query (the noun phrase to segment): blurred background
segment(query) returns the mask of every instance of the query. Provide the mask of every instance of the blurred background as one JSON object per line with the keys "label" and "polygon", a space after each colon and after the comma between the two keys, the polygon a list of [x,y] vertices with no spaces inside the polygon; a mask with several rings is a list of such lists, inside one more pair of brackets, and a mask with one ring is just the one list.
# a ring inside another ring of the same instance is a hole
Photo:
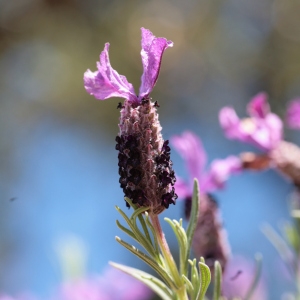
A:
{"label": "blurred background", "polygon": [[[113,68],[125,75],[138,92],[142,70],[140,55],[140,27],[148,28],[157,36],[166,37],[174,42],[174,47],[166,51],[157,85],[151,96],[160,103],[159,113],[165,139],[191,129],[202,138],[209,160],[254,149],[238,142],[226,140],[218,123],[218,111],[225,105],[233,105],[241,117],[246,115],[245,104],[258,92],[265,91],[269,94],[272,110],[283,117],[287,102],[300,94],[300,2],[293,0],[190,0],[186,1],[174,0],[125,1],[121,0],[0,0],[0,243],[0,290],[10,294],[28,290],[41,297],[47,296],[63,280],[56,249],[59,242],[69,235],[78,236],[86,244],[88,255],[85,271],[89,274],[101,273],[109,260],[144,268],[143,264],[115,242],[114,235],[122,235],[115,225],[115,219],[120,218],[113,205],[125,207],[122,192],[118,184],[117,157],[114,139],[118,132],[119,112],[116,108],[120,98],[98,101],[86,93],[83,86],[83,74],[88,68],[94,71],[105,42],[110,42],[110,57]],[[264,259],[264,275],[270,287],[270,299],[276,299],[285,290],[293,290],[288,277],[282,278],[283,268],[278,255],[259,229],[265,221],[278,228],[279,223],[289,218],[287,202],[293,187],[273,171],[258,173],[247,173],[231,178],[225,190],[217,194],[233,253],[253,259],[255,252],[262,252]],[[182,178],[188,175],[178,154],[173,151],[174,168]],[[171,218],[182,217],[182,202],[162,214]],[[300,144],[300,131],[286,131],[285,138]],[[172,234],[165,225],[172,248],[177,246]]]}

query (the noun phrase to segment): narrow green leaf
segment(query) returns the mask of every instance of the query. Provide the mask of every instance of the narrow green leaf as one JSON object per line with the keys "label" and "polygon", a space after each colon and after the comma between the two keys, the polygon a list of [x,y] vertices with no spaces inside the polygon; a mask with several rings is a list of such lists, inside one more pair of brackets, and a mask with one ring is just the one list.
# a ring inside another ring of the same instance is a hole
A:
{"label": "narrow green leaf", "polygon": [[142,282],[155,292],[161,299],[166,300],[174,300],[173,292],[159,279],[153,276],[152,275],[137,269],[129,267],[119,264],[111,262],[110,263],[111,265],[116,268],[122,271],[139,280]]}
{"label": "narrow green leaf", "polygon": [[198,291],[200,290],[200,279],[198,271],[196,265],[196,259],[190,260],[189,258],[188,263],[190,264],[191,268],[190,275],[191,281],[193,288],[193,290],[191,294],[191,300],[196,300],[197,298]]}
{"label": "narrow green leaf", "polygon": [[[187,287],[188,294],[192,295],[191,294],[193,293],[194,289],[194,288],[190,280],[184,275],[182,275],[182,277]],[[190,299],[193,300],[193,298]]]}
{"label": "narrow green leaf", "polygon": [[173,281],[173,280],[167,272],[163,269],[161,267],[157,262],[147,255],[133,246],[127,243],[118,237],[115,237],[116,241],[118,242],[127,249],[146,263],[152,268],[165,280],[169,287],[171,287],[174,289],[178,289],[178,287]]}
{"label": "narrow green leaf", "polygon": [[119,228],[132,238],[137,241],[137,239],[132,231],[131,231],[122,225],[121,224],[117,219],[116,222],[116,223]]}
{"label": "narrow green leaf", "polygon": [[[190,254],[190,251],[194,234],[197,224],[199,213],[199,206],[200,202],[199,195],[199,184],[197,179],[194,179],[194,184],[192,201],[192,205],[189,223],[188,226],[186,233],[187,237],[187,242],[186,257],[185,261],[187,262]],[[184,275],[185,273],[186,275],[188,266],[186,262],[185,270]]]}
{"label": "narrow green leaf", "polygon": [[180,266],[180,273],[183,274],[188,275],[186,274],[185,273],[185,269],[187,253],[186,254],[187,248],[187,239],[186,234],[182,226],[181,227],[182,222],[183,221],[179,222],[175,220],[172,221],[172,220],[168,218],[164,218],[164,219],[171,227],[177,239],[179,247],[179,252],[180,260],[179,258]]}
{"label": "narrow green leaf", "polygon": [[147,239],[142,233],[134,222],[132,222],[131,218],[130,220],[127,216],[117,205],[116,208],[119,213],[120,213],[130,228],[135,236],[135,240],[137,240],[147,251],[150,255],[155,257],[155,249],[154,249],[152,244],[151,241],[147,240]]}
{"label": "narrow green leaf", "polygon": [[[148,207],[141,207],[138,209],[136,209],[131,218],[137,219],[135,218],[138,217],[144,231],[146,238],[146,240],[147,238],[152,245],[152,241],[149,232],[145,223],[145,221],[143,217],[143,213],[147,211],[150,208]],[[125,201],[130,200],[129,198],[125,197]],[[136,224],[136,221],[135,222]]]}
{"label": "narrow green leaf", "polygon": [[281,258],[285,263],[289,269],[292,275],[293,274],[294,274],[295,269],[294,268],[293,261],[291,260],[295,259],[291,250],[284,239],[268,224],[264,224],[261,228],[262,231],[269,240],[271,242],[278,252]]}
{"label": "narrow green leaf", "polygon": [[196,300],[200,300],[204,299],[204,297],[211,281],[211,273],[209,268],[204,262],[204,258],[199,259],[201,260],[198,264],[200,280],[201,284],[197,295]]}
{"label": "narrow green leaf", "polygon": [[300,237],[298,232],[297,231],[296,227],[288,223],[286,223],[283,228],[286,238],[290,245],[295,251],[297,253],[299,253],[300,251]]}
{"label": "narrow green leaf", "polygon": [[220,263],[217,261],[215,261],[214,268],[214,285],[213,300],[219,300],[221,296],[221,292],[222,276],[222,271]]}

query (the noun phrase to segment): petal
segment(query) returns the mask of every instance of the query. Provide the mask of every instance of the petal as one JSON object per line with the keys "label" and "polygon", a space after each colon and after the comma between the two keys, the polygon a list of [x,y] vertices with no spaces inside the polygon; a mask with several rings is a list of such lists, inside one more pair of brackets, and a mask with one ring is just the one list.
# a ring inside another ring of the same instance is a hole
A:
{"label": "petal", "polygon": [[[227,138],[236,139],[253,145],[264,151],[268,151],[276,147],[282,138],[282,127],[283,127],[281,119],[276,115],[272,113],[267,113],[266,106],[264,108],[264,112],[262,109],[264,105],[262,105],[264,98],[261,96],[254,99],[256,104],[252,106],[253,102],[248,106],[249,114],[251,110],[252,117],[240,120],[233,109],[229,107],[224,107],[219,114],[219,120]],[[261,105],[255,105],[259,103]],[[256,106],[256,109],[252,108]]]}
{"label": "petal", "polygon": [[125,76],[121,75],[111,67],[109,59],[109,43],[106,43],[104,49],[100,55],[100,62],[97,62],[98,71],[94,72],[87,70],[84,74],[84,85],[87,92],[92,95],[97,99],[102,100],[112,97],[121,97],[127,99],[131,102],[136,102],[139,100],[135,94],[132,84],[128,83],[128,82]]}
{"label": "petal", "polygon": [[265,118],[260,120],[258,119],[254,120],[256,128],[253,134],[249,136],[250,142],[259,148],[268,151],[274,149],[279,143],[282,139],[283,133],[283,123],[281,119],[275,114],[269,113]]}
{"label": "petal", "polygon": [[[226,299],[244,299],[245,296],[249,291],[252,282],[256,272],[255,269],[255,264],[251,261],[243,257],[239,256],[233,256],[229,261],[223,275],[222,288],[223,295],[226,296]],[[252,296],[247,299],[253,300],[257,300],[268,299],[266,282],[264,277],[261,276],[254,291],[253,292]]]}
{"label": "petal", "polygon": [[139,93],[139,98],[141,99],[144,97],[149,95],[153,88],[156,83],[158,76],[161,64],[162,56],[166,48],[174,46],[172,41],[168,41],[164,38],[156,38],[149,29],[141,28],[142,34],[142,39],[141,44],[142,48],[141,53],[143,68],[143,74],[141,78],[141,85]]}
{"label": "petal", "polygon": [[225,159],[217,159],[212,162],[210,168],[209,172],[208,172],[203,184],[202,190],[206,193],[216,190],[224,188],[226,182],[229,178],[231,174],[236,174],[242,171],[242,163],[239,157],[235,156],[230,156]]}
{"label": "petal", "polygon": [[300,129],[300,98],[297,98],[290,102],[287,109],[286,118],[286,122],[289,127],[295,129]]}
{"label": "petal", "polygon": [[268,96],[267,95],[265,92],[261,92],[252,98],[252,100],[248,103],[247,107],[247,111],[250,116],[252,117],[265,118],[270,111],[270,107],[267,101]]}
{"label": "petal", "polygon": [[200,186],[206,162],[206,154],[201,141],[196,135],[191,132],[187,131],[180,136],[174,136],[170,139],[172,144],[184,160],[190,176],[191,186],[193,186],[193,179],[196,178],[199,180]]}
{"label": "petal", "polygon": [[225,107],[220,110],[219,117],[219,121],[222,128],[223,129],[226,136],[227,137],[231,139],[236,139],[241,140],[243,141],[245,137],[240,128],[241,121],[238,117],[234,109],[230,107]]}

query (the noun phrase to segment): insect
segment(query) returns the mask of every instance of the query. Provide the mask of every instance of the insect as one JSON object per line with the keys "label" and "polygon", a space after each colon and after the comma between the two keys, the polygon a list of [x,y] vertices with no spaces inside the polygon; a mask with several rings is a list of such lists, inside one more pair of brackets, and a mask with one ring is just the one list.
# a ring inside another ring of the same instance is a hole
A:
{"label": "insect", "polygon": [[117,108],[117,109],[121,109],[124,108],[124,107],[121,102],[119,102]]}

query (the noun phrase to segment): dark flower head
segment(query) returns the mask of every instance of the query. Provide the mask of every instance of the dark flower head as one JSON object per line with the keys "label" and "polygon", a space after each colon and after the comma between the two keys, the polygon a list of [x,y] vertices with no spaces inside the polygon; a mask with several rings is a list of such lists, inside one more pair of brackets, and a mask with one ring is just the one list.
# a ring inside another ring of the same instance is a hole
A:
{"label": "dark flower head", "polygon": [[192,246],[196,257],[204,257],[206,263],[210,268],[213,273],[214,263],[217,259],[222,266],[223,272],[230,254],[230,248],[227,239],[227,234],[225,230],[222,225],[220,214],[218,206],[216,202],[211,195],[207,194],[202,196],[200,203],[200,213],[193,240]]}
{"label": "dark flower head", "polygon": [[119,151],[118,158],[119,164],[120,185],[124,192],[125,196],[131,199],[137,205],[150,207],[149,212],[157,214],[169,207],[170,204],[175,204],[177,196],[173,187],[176,181],[170,158],[170,148],[167,141],[163,140],[161,132],[161,126],[158,119],[157,108],[159,106],[157,102],[152,102],[149,96],[157,80],[161,64],[162,56],[166,48],[174,46],[172,42],[165,39],[155,37],[149,30],[142,28],[142,48],[141,53],[143,68],[143,74],[141,78],[141,84],[138,97],[135,93],[132,85],[127,80],[125,76],[119,74],[111,67],[108,54],[109,44],[105,44],[105,48],[100,55],[100,62],[97,63],[98,71],[94,72],[87,70],[84,75],[84,84],[87,91],[96,98],[102,100],[112,97],[120,97],[125,98],[124,104],[119,104],[120,113],[119,134],[116,138],[116,150]]}

